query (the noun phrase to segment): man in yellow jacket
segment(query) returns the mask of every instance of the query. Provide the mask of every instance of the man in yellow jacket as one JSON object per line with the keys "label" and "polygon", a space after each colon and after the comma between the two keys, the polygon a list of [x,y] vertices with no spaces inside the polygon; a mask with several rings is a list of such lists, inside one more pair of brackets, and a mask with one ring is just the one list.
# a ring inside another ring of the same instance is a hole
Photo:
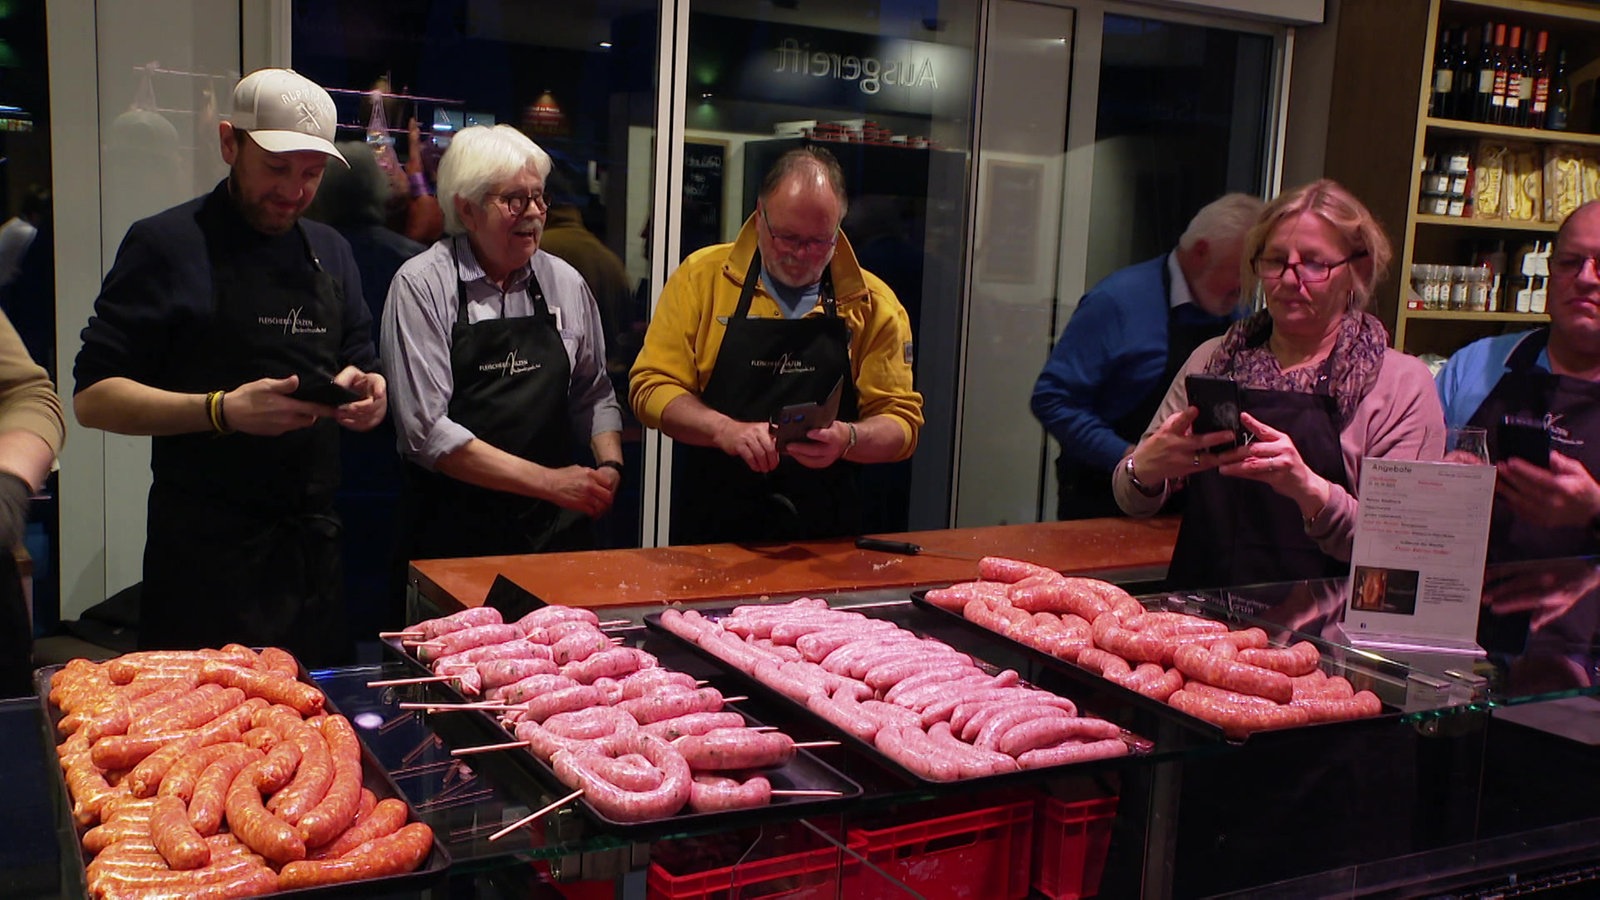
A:
{"label": "man in yellow jacket", "polygon": [[[756,208],[734,243],[707,247],[691,255],[667,282],[630,375],[630,403],[641,422],[676,440],[670,540],[673,544],[806,539],[856,534],[861,507],[855,486],[856,465],[900,461],[913,453],[922,423],[922,399],[912,385],[913,338],[906,312],[884,281],[862,269],[839,227],[848,205],[838,161],[824,148],[802,147],[780,156],[763,181]],[[837,387],[837,414],[830,422],[780,446],[772,424],[785,407],[816,402],[832,408]]]}

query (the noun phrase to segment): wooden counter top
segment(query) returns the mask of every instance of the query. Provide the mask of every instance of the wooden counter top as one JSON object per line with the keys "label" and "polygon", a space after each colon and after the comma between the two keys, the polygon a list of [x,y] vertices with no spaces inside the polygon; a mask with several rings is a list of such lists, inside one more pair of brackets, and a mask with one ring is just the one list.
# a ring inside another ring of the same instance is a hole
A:
{"label": "wooden counter top", "polygon": [[[1141,579],[1161,577],[1170,559],[1179,523],[1177,516],[1152,519],[1111,519],[998,526],[880,535],[923,545],[926,555],[906,556],[856,549],[850,539],[767,545],[721,544],[416,561],[410,565],[410,578],[422,596],[444,611],[481,605],[497,573],[550,603],[588,607],[696,600],[739,599],[758,596],[944,584],[977,578],[976,558],[994,554],[1026,560],[1070,573]],[[937,551],[971,555],[971,560],[928,555]]]}

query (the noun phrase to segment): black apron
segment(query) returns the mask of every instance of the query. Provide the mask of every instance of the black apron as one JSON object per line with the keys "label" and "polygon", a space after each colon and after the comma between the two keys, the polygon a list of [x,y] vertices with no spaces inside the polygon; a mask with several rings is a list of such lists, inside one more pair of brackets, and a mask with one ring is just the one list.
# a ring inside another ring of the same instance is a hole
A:
{"label": "black apron", "polygon": [[[154,438],[139,638],[141,648],[214,648],[228,642],[285,647],[313,667],[348,661],[351,647],[344,620],[339,552],[340,524],[331,504],[338,481],[338,425],[324,418],[311,426],[274,437],[198,433]],[[195,351],[174,361],[163,386],[192,393],[234,387],[265,376],[331,377],[338,372],[343,333],[343,291],[318,261],[302,225],[295,226],[309,266],[282,266],[227,246],[227,228],[245,228],[232,211],[208,204],[201,213],[212,273],[215,316],[200,327]]]}
{"label": "black apron", "polygon": [[[1546,422],[1552,433],[1551,448],[1582,463],[1591,473],[1600,472],[1600,383],[1551,373],[1537,367],[1538,357],[1548,344],[1548,327],[1529,333],[1512,352],[1506,362],[1507,369],[1467,424],[1486,428],[1490,459],[1501,459],[1497,441],[1497,426],[1508,417]],[[1488,562],[1600,554],[1600,544],[1588,527],[1545,528],[1516,518],[1498,494],[1494,502],[1488,551]]]}
{"label": "black apron", "polygon": [[[1184,493],[1189,494],[1167,578],[1168,589],[1198,589],[1339,576],[1348,572],[1348,563],[1326,555],[1306,533],[1298,505],[1260,481],[1224,476],[1212,468],[1189,478]],[[1290,436],[1305,465],[1332,484],[1349,489],[1339,440],[1340,426],[1336,402],[1329,392],[1330,362],[1323,362],[1314,393],[1304,393],[1243,388],[1241,392],[1242,409],[1269,426]]]}
{"label": "black apron", "polygon": [[[451,335],[452,396],[448,405],[449,417],[495,448],[549,468],[561,468],[574,463],[568,399],[572,366],[537,278],[530,269],[527,290],[534,309],[533,315],[469,321],[465,285],[458,280],[458,311]],[[406,559],[450,558],[591,549],[594,531],[587,517],[544,500],[480,487],[407,463],[405,533]]]}
{"label": "black apron", "polygon": [[[841,460],[822,470],[809,469],[786,455],[772,473],[753,473],[741,459],[711,447],[696,447],[680,441],[674,447],[671,536],[672,544],[791,541],[857,534],[861,516],[855,477],[856,464]],[[748,318],[754,286],[762,269],[757,251],[746,274],[737,307],[728,321],[718,357],[701,399],[709,407],[740,422],[766,422],[782,405],[823,401],[842,379],[839,419],[852,422],[858,418],[858,399],[851,370],[848,326],[839,316],[829,274],[825,270],[818,300],[825,315],[792,319]]]}
{"label": "black apron", "polygon": [[[1129,412],[1110,423],[1111,429],[1131,447],[1137,444],[1157,411],[1178,371],[1201,344],[1226,332],[1232,321],[1180,322],[1177,309],[1169,307],[1167,318],[1167,353],[1162,376]],[[1058,494],[1058,520],[1071,520],[1124,516],[1114,497],[1112,473],[1080,461],[1070,460],[1064,452],[1057,456]],[[1169,504],[1167,512],[1180,512],[1184,501],[1182,493]],[[1163,268],[1163,281],[1170,294],[1170,274]]]}

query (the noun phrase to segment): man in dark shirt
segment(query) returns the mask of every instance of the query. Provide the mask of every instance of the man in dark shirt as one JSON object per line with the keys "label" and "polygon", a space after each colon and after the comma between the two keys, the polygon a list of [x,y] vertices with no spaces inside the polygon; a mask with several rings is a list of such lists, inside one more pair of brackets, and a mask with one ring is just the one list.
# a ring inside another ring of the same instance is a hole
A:
{"label": "man in dark shirt", "polygon": [[211,193],[135,223],[125,238],[94,307],[75,368],[74,410],[81,424],[123,434],[153,435],[140,633],[141,647],[206,647],[230,642],[285,646],[313,666],[339,661],[349,654],[340,587],[338,519],[331,503],[338,480],[338,429],[371,430],[386,414],[386,395],[356,266],[347,242],[328,226],[300,220],[330,162],[345,163],[332,143],[336,112],[326,91],[291,70],[263,69],[244,78],[234,90],[232,118],[219,124],[220,152],[232,171]]}

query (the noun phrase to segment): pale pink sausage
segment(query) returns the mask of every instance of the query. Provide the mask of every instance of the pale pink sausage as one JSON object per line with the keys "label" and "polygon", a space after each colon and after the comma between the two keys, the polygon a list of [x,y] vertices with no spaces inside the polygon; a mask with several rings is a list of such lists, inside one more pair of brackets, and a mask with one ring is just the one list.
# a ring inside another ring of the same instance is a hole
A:
{"label": "pale pink sausage", "polygon": [[703,734],[715,729],[740,727],[745,724],[744,717],[738,713],[730,712],[699,712],[657,721],[641,726],[642,730],[671,742],[681,736]]}
{"label": "pale pink sausage", "polygon": [[417,647],[417,658],[426,663],[479,647],[523,640],[523,632],[514,625],[500,624],[488,624],[449,632],[432,639],[435,644]]}
{"label": "pale pink sausage", "polygon": [[636,730],[639,726],[632,716],[621,710],[609,707],[594,707],[563,712],[552,715],[540,722],[544,728],[559,736],[575,739],[595,739],[621,731]]}
{"label": "pale pink sausage", "polygon": [[412,630],[421,631],[425,640],[431,640],[444,634],[482,625],[501,624],[503,620],[498,610],[492,607],[474,607],[447,616],[426,620],[412,626]]}
{"label": "pale pink sausage", "polygon": [[1241,649],[1238,658],[1242,662],[1275,670],[1290,676],[1304,676],[1316,670],[1321,660],[1317,647],[1309,641],[1299,641],[1285,648],[1269,648],[1265,649],[1247,648]]}
{"label": "pale pink sausage", "polygon": [[696,775],[693,782],[688,808],[697,813],[717,812],[758,807],[769,805],[772,799],[770,782],[764,777],[756,776],[742,782],[735,779],[717,776]]}
{"label": "pale pink sausage", "polygon": [[794,741],[782,732],[758,732],[745,728],[717,729],[702,735],[684,737],[673,744],[694,771],[735,770],[765,768],[784,765],[795,757]]}
{"label": "pale pink sausage", "polygon": [[606,817],[620,822],[636,822],[665,817],[677,812],[687,804],[692,788],[692,778],[688,765],[678,753],[666,742],[642,732],[634,732],[607,741],[607,749],[617,755],[640,754],[664,774],[659,787],[644,791],[627,791],[605,780],[594,771],[589,757],[562,750],[553,755],[551,763],[557,777],[570,787],[585,790],[585,801]]}
{"label": "pale pink sausage", "polygon": [[1231,690],[1265,697],[1278,703],[1287,703],[1294,697],[1288,676],[1280,672],[1222,658],[1201,647],[1187,645],[1178,648],[1174,656],[1174,664],[1186,677]]}
{"label": "pale pink sausage", "polygon": [[1025,752],[1016,760],[1022,768],[1029,769],[1084,762],[1127,755],[1129,751],[1128,744],[1118,738],[1108,738],[1096,741],[1069,743]]}
{"label": "pale pink sausage", "polygon": [[1108,721],[1092,717],[1054,718],[1033,719],[1019,723],[1006,731],[998,738],[995,749],[1010,756],[1019,757],[1028,751],[1038,749],[1068,740],[1094,740],[1116,738],[1122,733],[1118,726]]}

